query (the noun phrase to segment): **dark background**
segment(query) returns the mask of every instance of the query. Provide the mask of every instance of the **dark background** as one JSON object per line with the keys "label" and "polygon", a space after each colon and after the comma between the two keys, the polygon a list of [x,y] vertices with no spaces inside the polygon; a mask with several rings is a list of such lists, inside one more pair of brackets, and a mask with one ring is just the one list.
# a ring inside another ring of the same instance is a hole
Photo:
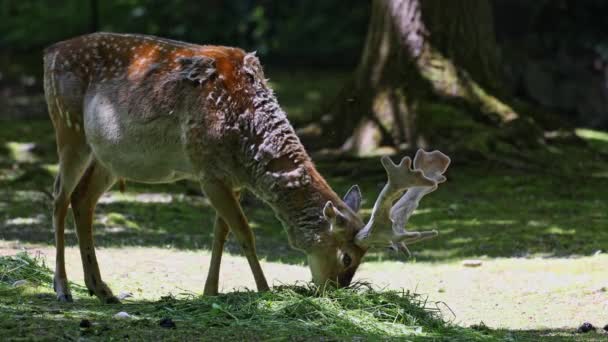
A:
{"label": "dark background", "polygon": [[[289,68],[311,67],[321,69],[353,70],[360,58],[370,14],[370,1],[297,0],[211,0],[205,1],[118,0],[96,1],[68,0],[56,1],[22,0],[1,0],[0,8],[0,104],[7,108],[2,117],[42,115],[38,105],[29,110],[9,110],[14,104],[10,99],[23,94],[41,93],[41,50],[56,41],[93,31],[138,32],[204,44],[218,44],[238,46],[248,50],[256,50],[266,66]],[[608,128],[608,32],[605,19],[608,15],[608,2],[599,0],[555,1],[493,0],[495,29],[500,48],[500,56],[508,85],[517,96],[551,109],[578,125],[600,128]]]}

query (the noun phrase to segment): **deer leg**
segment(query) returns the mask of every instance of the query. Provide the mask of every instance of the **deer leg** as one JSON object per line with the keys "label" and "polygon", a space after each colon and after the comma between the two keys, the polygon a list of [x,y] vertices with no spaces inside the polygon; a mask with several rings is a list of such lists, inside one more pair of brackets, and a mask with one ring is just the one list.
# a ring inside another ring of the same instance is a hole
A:
{"label": "deer leg", "polygon": [[[216,213],[214,228],[214,238],[212,246],[212,252],[210,264],[204,291],[204,295],[214,296],[218,294],[219,275],[223,248],[229,233],[229,228],[225,221]],[[240,196],[240,192],[235,193],[237,200]]]}
{"label": "deer leg", "polygon": [[78,183],[83,173],[90,155],[84,143],[81,148],[72,148],[79,145],[65,146],[59,146],[59,172],[55,180],[54,186],[53,217],[53,226],[55,233],[56,259],[56,265],[54,274],[53,285],[58,300],[62,302],[69,302],[73,301],[68,283],[65,265],[65,240],[64,236],[65,224],[65,220],[68,210],[71,194]]}
{"label": "deer leg", "polygon": [[225,221],[216,213],[214,228],[214,237],[210,265],[204,290],[204,295],[214,296],[218,294],[218,288],[220,267],[224,244],[229,232],[229,228]]}
{"label": "deer leg", "polygon": [[254,277],[258,291],[267,291],[269,287],[258,259],[255,248],[255,240],[253,234],[236,196],[232,190],[224,184],[218,181],[208,181],[202,183],[202,188],[219,215],[228,225],[239,243],[244,255],[246,256]]}
{"label": "deer leg", "polygon": [[84,272],[85,283],[91,295],[95,294],[103,303],[119,303],[119,301],[108,287],[102,280],[94,248],[93,233],[93,215],[98,200],[105,191],[115,183],[115,177],[107,170],[93,159],[71,197],[71,202],[77,229],[80,251]]}

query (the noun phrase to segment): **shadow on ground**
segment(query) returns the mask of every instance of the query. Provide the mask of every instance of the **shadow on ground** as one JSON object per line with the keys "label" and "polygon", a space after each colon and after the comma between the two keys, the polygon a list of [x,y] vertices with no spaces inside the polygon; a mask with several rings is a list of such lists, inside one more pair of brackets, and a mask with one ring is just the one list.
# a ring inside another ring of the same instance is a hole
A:
{"label": "shadow on ground", "polygon": [[[454,162],[448,173],[449,181],[422,201],[421,206],[410,222],[411,229],[437,229],[441,234],[439,238],[410,247],[417,259],[439,261],[483,256],[506,257],[535,255],[560,256],[592,254],[608,245],[608,165],[605,158],[586,147],[556,146],[536,158],[535,166],[521,168],[460,158],[458,154],[452,154]],[[97,244],[101,246],[168,246],[181,249],[208,249],[211,244],[214,212],[195,184],[181,182],[175,184],[151,186],[127,183],[127,193],[121,194],[115,190],[105,197],[97,208],[95,224]],[[0,239],[32,243],[53,244],[50,197],[56,158],[52,129],[47,121],[4,122],[1,129],[0,154]],[[376,157],[370,159],[321,161],[318,166],[338,193],[344,193],[354,182],[362,186],[366,216],[385,180],[384,173]],[[249,194],[244,200],[244,206],[256,234],[259,254],[271,261],[298,263],[303,261],[303,255],[289,248],[286,235],[269,208]],[[397,258],[386,253],[371,253],[370,259]],[[69,228],[67,238],[70,244],[76,244],[75,232]],[[230,251],[238,253],[238,247],[233,241],[227,246]]]}

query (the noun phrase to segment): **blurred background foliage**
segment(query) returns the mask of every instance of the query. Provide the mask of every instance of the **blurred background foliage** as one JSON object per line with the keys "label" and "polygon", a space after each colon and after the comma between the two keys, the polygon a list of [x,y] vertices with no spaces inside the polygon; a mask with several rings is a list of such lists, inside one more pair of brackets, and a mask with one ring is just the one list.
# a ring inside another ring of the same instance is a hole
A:
{"label": "blurred background foliage", "polygon": [[367,27],[369,1],[356,1],[346,4],[340,1],[312,0],[308,1],[286,0],[282,1],[220,0],[199,1],[181,0],[168,1],[158,0],[130,0],[92,1],[74,0],[52,1],[21,1],[3,0],[0,9],[0,49],[23,52],[38,51],[53,42],[92,31],[139,32],[193,42],[237,46],[250,50],[255,50],[274,64],[298,64],[311,65],[320,64],[332,66],[355,65],[360,52]]}
{"label": "blurred background foliage", "polygon": [[[198,43],[238,46],[250,51],[257,51],[267,68],[299,70],[305,73],[312,69],[343,72],[334,78],[330,72],[327,77],[337,79],[353,71],[360,58],[369,22],[371,2],[366,0],[345,1],[327,0],[207,0],[203,1],[183,0],[166,1],[158,0],[0,0],[0,106],[13,107],[14,103],[7,100],[25,93],[41,94],[41,57],[43,48],[57,41],[94,31],[135,32],[155,35]],[[608,34],[604,19],[608,17],[608,1],[598,0],[567,1],[563,0],[491,0],[501,63],[510,92],[525,101],[550,109],[578,125],[604,129],[608,127]],[[29,110],[8,110],[4,112],[34,113],[40,107],[38,103]],[[323,93],[324,97],[336,95]]]}

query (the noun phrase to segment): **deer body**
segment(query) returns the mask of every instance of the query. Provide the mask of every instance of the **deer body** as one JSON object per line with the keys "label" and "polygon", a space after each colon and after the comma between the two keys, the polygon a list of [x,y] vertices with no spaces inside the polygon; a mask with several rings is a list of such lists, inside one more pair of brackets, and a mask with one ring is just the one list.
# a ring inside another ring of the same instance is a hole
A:
{"label": "deer body", "polygon": [[253,235],[238,202],[240,190],[247,188],[270,205],[287,230],[291,246],[307,253],[314,281],[322,285],[329,280],[348,286],[369,245],[354,242],[365,224],[355,215],[360,206],[360,194],[355,187],[342,201],[319,175],[267,84],[260,64],[256,57],[237,48],[195,45],[142,35],[96,33],[59,43],[45,50],[45,92],[50,115],[55,128],[60,167],[55,184],[53,221],[57,251],[54,284],[59,300],[71,301],[64,261],[64,224],[68,206],[72,205],[87,288],[105,302],[118,301],[102,281],[95,254],[92,232],[93,211],[99,197],[118,180],[123,179],[139,182],[162,183],[185,179],[198,180],[216,211],[211,265],[205,287],[205,294],[216,295],[223,244],[229,231],[233,232],[250,264],[258,289],[267,290],[268,286],[256,255]]}

